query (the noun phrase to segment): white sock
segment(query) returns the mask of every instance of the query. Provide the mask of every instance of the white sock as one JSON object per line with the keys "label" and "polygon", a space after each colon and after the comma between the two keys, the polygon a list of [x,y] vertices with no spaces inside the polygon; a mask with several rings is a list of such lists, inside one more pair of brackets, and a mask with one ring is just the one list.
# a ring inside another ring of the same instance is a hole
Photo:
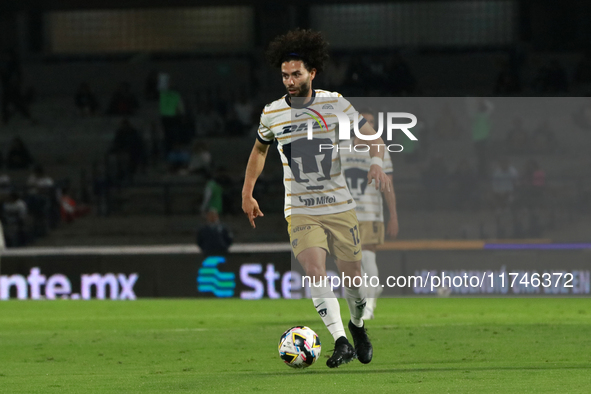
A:
{"label": "white sock", "polygon": [[362,291],[360,287],[345,287],[345,294],[346,300],[348,304],[350,312],[351,320],[354,325],[358,327],[363,327],[363,315],[366,304],[366,298],[362,295]]}
{"label": "white sock", "polygon": [[[378,277],[379,279],[379,274],[376,259],[376,253],[368,250],[364,250],[362,256],[361,268],[362,274],[366,274],[368,278],[367,281],[368,285],[366,295],[367,299],[367,313],[371,314],[375,308],[376,300],[379,295],[383,290],[380,283],[377,287],[373,287],[369,285],[371,277]],[[373,282],[375,285],[375,280]]]}
{"label": "white sock", "polygon": [[[330,281],[321,280],[320,283],[316,282],[310,286],[310,289],[313,303],[316,310],[322,319],[325,325],[333,337],[335,341],[340,337],[346,335],[341,317],[339,303],[333,291],[332,292]],[[321,286],[316,287],[317,283]]]}

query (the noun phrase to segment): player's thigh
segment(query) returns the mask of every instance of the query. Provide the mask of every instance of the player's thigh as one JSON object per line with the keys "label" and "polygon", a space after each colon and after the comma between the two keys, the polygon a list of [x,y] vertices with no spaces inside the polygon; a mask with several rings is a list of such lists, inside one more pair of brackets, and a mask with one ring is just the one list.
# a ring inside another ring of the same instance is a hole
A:
{"label": "player's thigh", "polygon": [[306,276],[310,277],[316,282],[327,276],[326,275],[326,260],[327,252],[325,249],[318,247],[311,247],[306,249],[305,249],[298,254],[297,259],[300,264],[304,270]]}
{"label": "player's thigh", "polygon": [[323,224],[328,233],[328,245],[330,253],[337,259],[352,262],[361,260],[361,244],[359,232],[359,224],[354,210],[349,210],[344,212],[322,216]]}
{"label": "player's thigh", "polygon": [[384,243],[385,236],[385,232],[384,223],[380,221],[363,221],[359,222],[360,228],[360,237],[362,245],[378,245]]}
{"label": "player's thigh", "polygon": [[316,217],[309,215],[292,215],[287,218],[288,224],[288,229],[291,245],[294,255],[299,260],[299,254],[306,249],[318,247],[328,252],[329,250],[327,239],[327,235],[321,224]]}

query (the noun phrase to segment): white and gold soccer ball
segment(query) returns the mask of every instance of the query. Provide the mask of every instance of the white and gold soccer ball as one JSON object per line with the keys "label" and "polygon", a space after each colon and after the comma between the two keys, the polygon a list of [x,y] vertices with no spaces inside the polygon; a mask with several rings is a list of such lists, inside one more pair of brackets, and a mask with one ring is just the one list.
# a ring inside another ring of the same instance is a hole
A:
{"label": "white and gold soccer ball", "polygon": [[283,333],[280,339],[278,348],[280,357],[287,365],[293,368],[306,368],[312,365],[319,358],[321,351],[321,343],[316,333],[308,327],[304,326],[296,326],[289,329]]}

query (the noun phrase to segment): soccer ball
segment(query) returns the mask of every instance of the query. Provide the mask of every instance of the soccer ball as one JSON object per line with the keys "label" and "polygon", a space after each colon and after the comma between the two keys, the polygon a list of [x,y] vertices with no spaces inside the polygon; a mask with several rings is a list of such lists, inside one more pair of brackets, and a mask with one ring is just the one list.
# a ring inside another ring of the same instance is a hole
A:
{"label": "soccer ball", "polygon": [[321,348],[321,343],[316,333],[308,327],[304,326],[296,326],[289,329],[283,333],[280,339],[278,348],[281,359],[289,366],[293,368],[306,368],[313,364],[320,356]]}

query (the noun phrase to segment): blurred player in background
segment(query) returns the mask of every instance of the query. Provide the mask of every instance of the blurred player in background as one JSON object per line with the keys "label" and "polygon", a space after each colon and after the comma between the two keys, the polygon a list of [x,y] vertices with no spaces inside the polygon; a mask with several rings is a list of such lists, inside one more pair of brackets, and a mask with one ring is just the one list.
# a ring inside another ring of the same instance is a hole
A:
{"label": "blurred player in background", "polygon": [[[5,248],[5,243],[2,224],[0,221],[0,252],[4,250]],[[1,272],[1,255],[0,257],[0,274]]]}
{"label": "blurred player in background", "polygon": [[[368,187],[367,178],[371,163],[371,158],[368,152],[356,151],[354,147],[364,142],[356,138],[340,142],[341,160],[341,166],[350,191],[356,202],[355,209],[360,226],[360,238],[363,252],[362,253],[361,272],[369,277],[378,277],[378,269],[376,259],[376,247],[384,242],[384,219],[382,193],[374,188]],[[392,187],[387,191],[383,193],[389,212],[386,235],[392,240],[396,237],[399,231],[394,188]],[[363,316],[364,320],[373,319],[377,299],[383,290],[380,284],[378,287],[368,286],[366,295],[367,303]],[[383,171],[392,179],[393,166],[389,153],[385,151],[383,162]],[[375,117],[371,110],[365,109],[358,111],[375,130]]]}
{"label": "blurred player in background", "polygon": [[[254,219],[264,216],[252,194],[256,180],[262,172],[269,146],[276,140],[284,170],[285,202],[285,213],[293,252],[308,277],[315,282],[310,284],[312,298],[315,308],[335,341],[334,353],[327,361],[327,366],[333,368],[349,362],[357,357],[362,363],[370,363],[374,351],[366,333],[363,316],[366,301],[360,287],[345,283],[345,294],[351,317],[348,327],[354,340],[355,348],[348,341],[341,318],[339,303],[332,290],[330,282],[326,282],[326,257],[329,252],[335,257],[337,266],[343,275],[353,278],[361,275],[361,246],[359,242],[358,222],[354,212],[355,203],[349,192],[340,168],[338,148],[326,153],[318,150],[320,141],[332,147],[338,143],[335,121],[326,130],[316,129],[312,140],[307,140],[307,121],[313,117],[305,114],[304,108],[310,114],[330,102],[349,117],[351,124],[357,112],[339,93],[312,89],[312,81],[328,59],[327,44],[319,32],[296,29],[276,38],[270,45],[267,54],[271,64],[281,70],[282,79],[287,92],[285,96],[265,106],[261,117],[256,141],[248,162],[242,194],[243,202],[242,207],[254,229]],[[368,173],[368,183],[385,190],[391,189],[391,180],[382,170],[383,153],[376,147],[370,151],[372,163]],[[372,135],[376,132],[363,118],[359,117],[359,131],[364,134]],[[376,138],[375,143],[383,143],[382,138]]]}

